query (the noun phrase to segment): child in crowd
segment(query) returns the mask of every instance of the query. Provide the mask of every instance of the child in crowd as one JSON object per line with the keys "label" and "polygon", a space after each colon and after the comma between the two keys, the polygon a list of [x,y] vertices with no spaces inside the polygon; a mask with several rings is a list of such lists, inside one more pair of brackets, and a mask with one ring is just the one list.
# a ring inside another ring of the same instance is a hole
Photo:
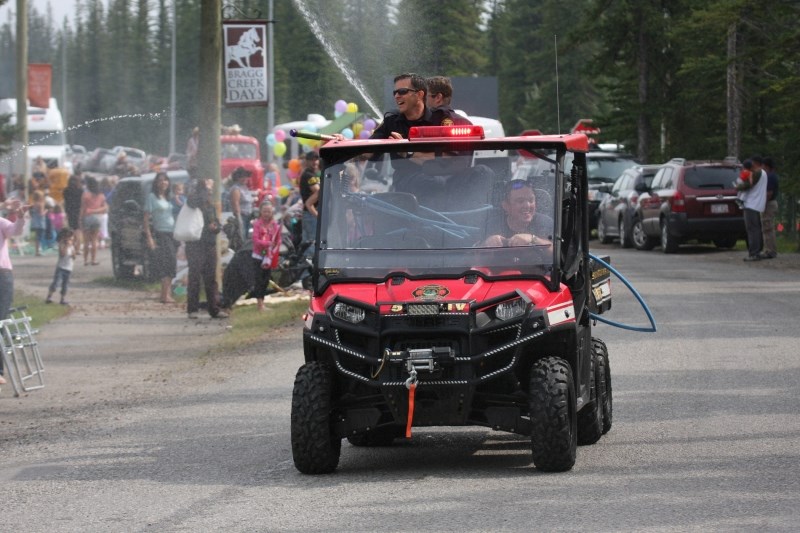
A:
{"label": "child in crowd", "polygon": [[35,251],[35,256],[40,256],[43,242],[46,238],[45,234],[47,223],[47,209],[44,194],[39,190],[34,190],[31,196],[30,223],[30,230],[34,233]]}
{"label": "child in crowd", "polygon": [[170,201],[171,201],[173,213],[173,217],[176,219],[182,207],[186,200],[186,196],[184,186],[184,184],[180,182],[172,183],[172,193]]}
{"label": "child in crowd", "polygon": [[263,201],[259,209],[259,217],[253,222],[253,246],[252,257],[254,262],[255,278],[254,289],[250,295],[257,299],[257,305],[259,312],[264,310],[264,300],[271,277],[271,270],[278,266],[281,241],[281,225],[274,218],[274,209],[270,201]]}
{"label": "child in crowd", "polygon": [[61,294],[60,305],[67,305],[66,296],[70,276],[73,269],[76,252],[74,244],[74,231],[68,228],[62,228],[59,232],[57,237],[59,256],[53,280],[49,288],[46,303],[52,303],[52,296],[56,291],[59,280],[61,281]]}

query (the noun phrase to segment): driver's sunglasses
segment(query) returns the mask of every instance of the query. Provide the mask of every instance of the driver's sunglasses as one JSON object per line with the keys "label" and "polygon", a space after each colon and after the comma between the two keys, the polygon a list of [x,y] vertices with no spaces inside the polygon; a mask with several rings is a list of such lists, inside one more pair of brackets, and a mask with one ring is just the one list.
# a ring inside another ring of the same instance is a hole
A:
{"label": "driver's sunglasses", "polygon": [[393,96],[395,96],[399,95],[404,96],[410,92],[417,92],[421,89],[407,88],[399,88],[401,89],[396,89],[392,91]]}

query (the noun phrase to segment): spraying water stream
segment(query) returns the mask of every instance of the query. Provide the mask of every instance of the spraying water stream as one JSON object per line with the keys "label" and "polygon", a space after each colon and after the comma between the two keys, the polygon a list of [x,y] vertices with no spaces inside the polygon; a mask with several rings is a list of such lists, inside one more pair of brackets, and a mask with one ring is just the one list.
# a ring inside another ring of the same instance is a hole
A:
{"label": "spraying water stream", "polygon": [[352,67],[335,46],[324,37],[323,29],[308,9],[303,0],[293,0],[294,4],[303,16],[315,36],[331,58],[345,76],[348,81],[358,92],[370,108],[376,117],[382,117],[383,113],[370,97],[365,88],[355,74]]}

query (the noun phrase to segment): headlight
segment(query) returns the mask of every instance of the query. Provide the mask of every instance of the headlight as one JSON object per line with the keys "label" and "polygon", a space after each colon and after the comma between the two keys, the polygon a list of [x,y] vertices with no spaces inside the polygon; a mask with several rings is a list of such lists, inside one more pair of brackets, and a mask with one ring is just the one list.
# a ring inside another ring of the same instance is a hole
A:
{"label": "headlight", "polygon": [[524,300],[520,298],[516,298],[516,299],[501,303],[495,308],[495,315],[497,319],[505,321],[522,316],[525,312],[526,304]]}
{"label": "headlight", "polygon": [[365,310],[345,303],[337,303],[334,308],[333,313],[334,316],[340,319],[356,324],[363,321],[366,315]]}

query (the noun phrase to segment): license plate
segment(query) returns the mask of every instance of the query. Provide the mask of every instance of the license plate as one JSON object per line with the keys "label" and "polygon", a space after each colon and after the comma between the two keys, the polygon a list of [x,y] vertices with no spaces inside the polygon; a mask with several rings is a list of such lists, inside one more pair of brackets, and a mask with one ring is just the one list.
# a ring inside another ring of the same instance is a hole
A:
{"label": "license plate", "polygon": [[711,207],[711,213],[714,214],[724,214],[729,212],[729,208],[728,204],[712,204]]}

